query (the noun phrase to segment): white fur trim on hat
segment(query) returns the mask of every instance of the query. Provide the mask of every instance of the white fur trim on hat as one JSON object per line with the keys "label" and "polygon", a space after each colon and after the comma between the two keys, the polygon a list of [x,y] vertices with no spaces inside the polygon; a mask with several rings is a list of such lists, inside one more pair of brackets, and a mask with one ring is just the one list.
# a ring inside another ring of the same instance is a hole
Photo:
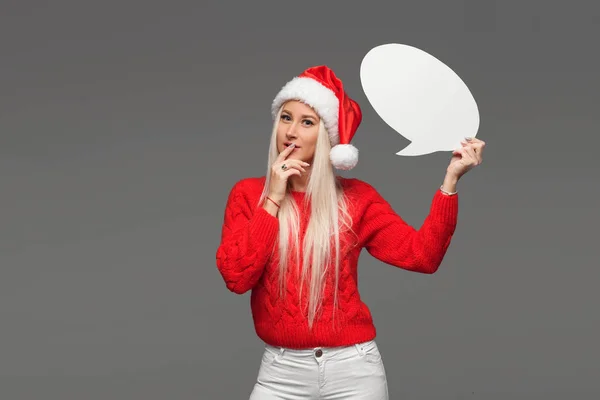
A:
{"label": "white fur trim on hat", "polygon": [[323,121],[329,135],[331,146],[334,146],[339,143],[338,123],[339,101],[334,92],[317,81],[311,78],[305,77],[296,77],[284,85],[273,101],[271,110],[273,119],[275,119],[280,107],[286,102],[290,100],[298,100],[303,102],[312,107],[317,113]]}
{"label": "white fur trim on hat", "polygon": [[330,159],[334,167],[341,170],[349,170],[353,168],[357,165],[358,159],[358,149],[351,144],[339,144],[332,147],[330,153]]}

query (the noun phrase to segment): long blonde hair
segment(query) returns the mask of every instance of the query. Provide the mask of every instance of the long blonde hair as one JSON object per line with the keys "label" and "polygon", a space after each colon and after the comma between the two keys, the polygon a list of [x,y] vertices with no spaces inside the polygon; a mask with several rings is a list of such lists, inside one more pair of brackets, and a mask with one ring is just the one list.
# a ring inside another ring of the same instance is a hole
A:
{"label": "long blonde hair", "polygon": [[[352,226],[352,218],[348,211],[347,200],[340,183],[337,179],[329,158],[331,146],[328,132],[321,118],[313,162],[311,163],[312,169],[308,178],[304,206],[310,202],[310,218],[307,226],[302,250],[303,258],[300,280],[300,302],[305,282],[309,285],[308,318],[309,327],[312,327],[323,300],[323,292],[326,278],[332,266],[335,270],[334,306],[333,313],[337,307],[341,248],[340,234]],[[288,186],[288,190],[278,212],[279,228],[278,250],[279,254],[279,281],[280,295],[286,295],[285,285],[288,266],[288,253],[295,251],[296,265],[300,260],[299,231],[300,227],[298,206]],[[279,110],[273,126],[269,149],[266,181],[260,200],[260,205],[267,198],[270,180],[271,167],[279,154],[277,147],[277,132],[283,105]]]}

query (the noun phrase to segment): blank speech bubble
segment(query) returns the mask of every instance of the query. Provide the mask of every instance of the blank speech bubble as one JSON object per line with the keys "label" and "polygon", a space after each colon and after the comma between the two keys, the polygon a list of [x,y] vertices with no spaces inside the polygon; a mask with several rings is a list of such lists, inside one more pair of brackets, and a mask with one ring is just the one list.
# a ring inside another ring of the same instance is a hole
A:
{"label": "blank speech bubble", "polygon": [[370,50],[362,60],[360,71],[361,83],[366,96],[376,112],[388,125],[411,142],[408,146],[395,154],[403,156],[416,156],[441,151],[451,151],[461,147],[460,141],[466,137],[475,137],[479,128],[480,119],[477,104],[469,89],[459,76],[449,67],[430,54],[409,45],[391,43],[378,46]]}

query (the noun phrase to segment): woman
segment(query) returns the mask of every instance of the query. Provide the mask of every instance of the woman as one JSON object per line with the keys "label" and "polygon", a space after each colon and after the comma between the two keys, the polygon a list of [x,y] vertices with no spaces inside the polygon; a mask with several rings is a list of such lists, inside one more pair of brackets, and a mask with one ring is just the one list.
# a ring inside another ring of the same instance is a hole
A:
{"label": "woman", "polygon": [[463,174],[482,162],[483,141],[469,138],[454,152],[441,187],[434,194],[429,214],[419,231],[408,225],[372,186],[358,179],[336,176],[334,168],[348,170],[357,165],[358,151],[350,142],[362,120],[361,108],[345,92],[341,81],[325,65],[308,69],[285,85],[271,104],[274,126],[271,138],[266,176],[241,179],[233,186],[227,201],[220,245],[216,255],[217,266],[229,290],[242,295],[251,289],[251,306],[256,333],[266,343],[261,365],[250,399],[388,399],[387,379],[381,355],[374,340],[376,332],[369,309],[360,299],[357,278],[357,263],[362,247],[381,262],[411,271],[430,274],[438,270],[456,227],[458,207],[456,184]]}

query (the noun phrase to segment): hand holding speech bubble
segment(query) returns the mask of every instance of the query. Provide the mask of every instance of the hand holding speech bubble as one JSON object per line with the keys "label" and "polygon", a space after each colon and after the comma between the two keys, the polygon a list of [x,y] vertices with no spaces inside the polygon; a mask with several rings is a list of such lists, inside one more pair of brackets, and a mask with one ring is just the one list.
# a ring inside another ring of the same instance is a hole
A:
{"label": "hand holding speech bubble", "polygon": [[474,98],[464,82],[453,70],[433,56],[417,48],[401,44],[392,43],[374,47],[365,56],[361,64],[360,73],[361,83],[366,96],[378,115],[391,127],[412,142],[406,147],[395,154],[403,156],[414,156],[432,153],[438,151],[450,151],[461,147],[460,141],[466,137],[475,137],[480,123],[478,108]]}

